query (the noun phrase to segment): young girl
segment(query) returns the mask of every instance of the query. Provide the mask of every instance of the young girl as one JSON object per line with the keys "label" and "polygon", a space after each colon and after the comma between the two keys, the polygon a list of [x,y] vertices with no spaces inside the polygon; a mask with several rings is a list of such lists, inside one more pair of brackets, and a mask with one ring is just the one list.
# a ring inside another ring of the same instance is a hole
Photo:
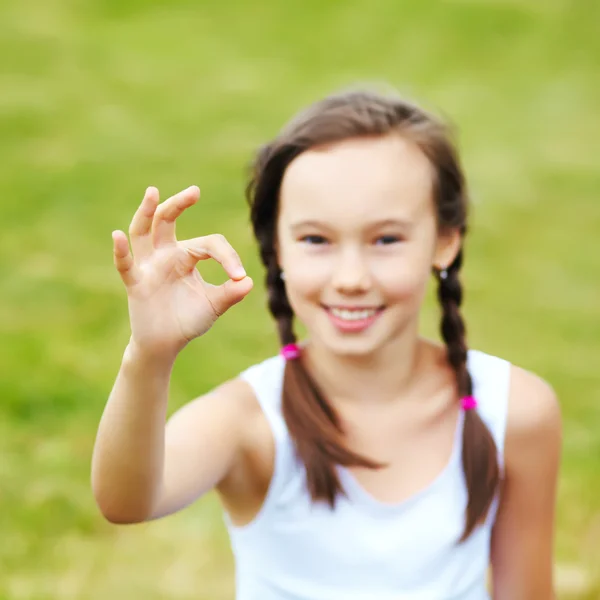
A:
{"label": "young girl", "polygon": [[[554,597],[552,575],[553,527],[561,429],[557,398],[545,381],[503,360],[468,348],[460,310],[462,295],[460,276],[467,219],[467,192],[458,157],[444,126],[425,111],[402,100],[369,92],[351,92],[326,98],[302,113],[258,153],[248,191],[253,226],[267,274],[268,305],[278,327],[282,351],[178,410],[165,427],[170,376],[177,354],[193,339],[203,335],[220,316],[249,293],[253,285],[235,251],[220,234],[179,241],[175,237],[175,219],[199,200],[199,188],[191,187],[159,204],[157,189],[149,188],[129,227],[132,255],[125,233],[114,232],[114,260],[127,291],[132,335],[99,427],[92,465],[93,492],[104,517],[114,523],[137,523],[179,511],[215,487],[223,504],[235,558],[238,600],[482,600],[487,597],[486,576],[491,563],[494,600],[550,600]],[[444,346],[419,337],[419,316],[431,273],[437,281]],[[209,286],[196,270],[197,262],[211,257],[221,263],[230,279],[221,286]],[[309,333],[298,345],[293,324],[296,316]]]}

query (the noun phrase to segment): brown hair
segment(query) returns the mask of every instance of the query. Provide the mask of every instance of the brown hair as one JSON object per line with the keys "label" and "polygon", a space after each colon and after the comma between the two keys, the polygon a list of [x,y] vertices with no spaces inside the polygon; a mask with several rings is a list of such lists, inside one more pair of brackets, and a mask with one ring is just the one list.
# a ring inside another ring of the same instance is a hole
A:
{"label": "brown hair", "polygon": [[[464,238],[467,228],[467,195],[464,177],[458,156],[445,125],[424,110],[401,99],[368,91],[351,91],[330,96],[314,104],[292,120],[272,142],[262,147],[256,156],[247,190],[254,233],[258,241],[262,261],[265,266],[269,308],[277,324],[281,345],[296,342],[293,326],[294,315],[287,296],[275,250],[279,192],[284,172],[294,158],[312,147],[358,137],[397,133],[415,142],[429,159],[434,171],[434,196],[439,230],[458,229]],[[306,469],[308,487],[313,500],[324,500],[333,507],[338,493],[344,493],[336,471],[336,465],[377,468],[381,465],[348,449],[345,444],[344,433],[334,409],[320,391],[300,359],[286,363],[283,390],[283,414],[298,454]],[[465,527],[461,541],[466,539],[487,514],[500,480],[496,445],[490,432],[474,409],[465,413],[462,455],[468,498]],[[454,261],[443,273],[435,271],[438,281],[438,297],[442,308],[441,333],[446,345],[448,360],[455,373],[459,397],[472,395],[472,380],[467,368],[467,348],[464,323],[460,311],[462,288],[459,276],[463,255],[462,247]]]}

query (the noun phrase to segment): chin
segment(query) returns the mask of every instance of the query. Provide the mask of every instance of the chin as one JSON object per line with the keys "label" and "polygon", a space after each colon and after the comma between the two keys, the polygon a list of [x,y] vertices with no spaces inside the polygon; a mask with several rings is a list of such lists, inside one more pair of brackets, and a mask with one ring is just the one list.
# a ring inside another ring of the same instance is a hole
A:
{"label": "chin", "polygon": [[313,339],[318,339],[320,345],[333,354],[343,357],[351,357],[355,358],[371,356],[376,353],[389,342],[388,336],[382,336],[380,331],[374,331],[364,332],[357,334],[341,334],[335,331],[325,331],[320,328],[320,335],[315,335]]}

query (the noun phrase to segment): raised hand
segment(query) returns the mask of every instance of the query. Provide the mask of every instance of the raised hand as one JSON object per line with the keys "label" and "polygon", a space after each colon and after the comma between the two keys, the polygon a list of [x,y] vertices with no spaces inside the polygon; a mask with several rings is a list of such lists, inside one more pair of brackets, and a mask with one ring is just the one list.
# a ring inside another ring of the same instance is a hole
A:
{"label": "raised hand", "polygon": [[[141,204],[133,217],[129,230],[132,256],[126,233],[118,230],[113,233],[114,262],[127,290],[131,330],[131,341],[138,347],[152,353],[177,353],[191,340],[204,334],[223,313],[246,296],[252,288],[253,282],[246,274],[238,254],[222,235],[215,234],[182,241],[176,239],[175,227],[176,219],[188,208],[197,202],[200,196],[199,187],[191,186],[159,204],[158,190],[153,187],[148,188]],[[224,284],[216,286],[205,282],[196,268],[197,262],[211,258],[217,260],[230,278]]]}

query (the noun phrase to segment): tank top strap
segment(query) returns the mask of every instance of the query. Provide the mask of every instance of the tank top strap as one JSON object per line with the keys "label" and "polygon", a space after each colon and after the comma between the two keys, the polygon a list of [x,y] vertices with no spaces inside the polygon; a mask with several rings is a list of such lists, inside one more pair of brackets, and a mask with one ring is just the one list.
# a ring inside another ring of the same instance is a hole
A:
{"label": "tank top strap", "polygon": [[298,470],[298,463],[295,453],[295,448],[282,413],[282,393],[285,368],[285,360],[278,354],[248,368],[238,376],[250,385],[258,403],[269,425],[274,441],[274,448],[275,452],[273,473],[266,497],[258,514],[250,524],[241,528],[236,528],[239,532],[252,529],[270,513],[281,500],[283,490]]}
{"label": "tank top strap", "polygon": [[277,440],[288,435],[282,413],[282,392],[285,364],[283,357],[274,356],[250,367],[240,374],[240,378],[248,383],[252,389],[259,404]]}
{"label": "tank top strap", "polygon": [[490,431],[496,444],[500,466],[504,468],[504,446],[508,415],[508,409],[511,363],[505,360],[478,350],[469,350],[467,366],[473,381],[473,394],[478,402],[478,412]]}

